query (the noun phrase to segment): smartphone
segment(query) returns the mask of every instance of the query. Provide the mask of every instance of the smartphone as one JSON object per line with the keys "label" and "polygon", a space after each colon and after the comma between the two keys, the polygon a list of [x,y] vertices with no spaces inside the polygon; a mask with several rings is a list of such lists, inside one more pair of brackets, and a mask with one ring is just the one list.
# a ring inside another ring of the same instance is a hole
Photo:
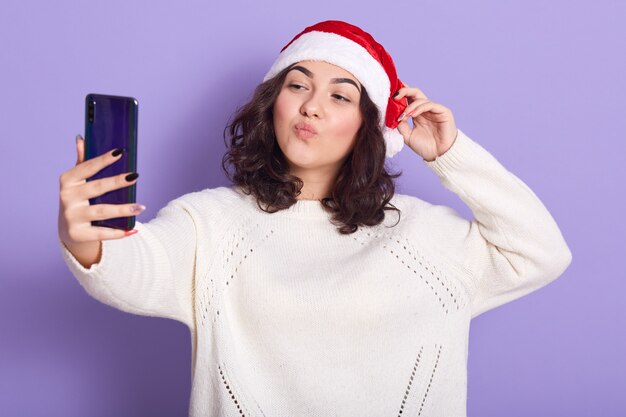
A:
{"label": "smartphone", "polygon": [[[85,101],[85,160],[99,156],[119,147],[124,149],[121,158],[86,180],[91,181],[124,173],[137,172],[137,141],[138,101],[132,97],[97,94],[87,94]],[[136,202],[136,183],[130,186],[110,191],[97,197],[89,199],[90,205],[101,204],[124,204]],[[91,222],[92,225],[127,230],[133,229],[135,225],[135,216],[97,220]]]}

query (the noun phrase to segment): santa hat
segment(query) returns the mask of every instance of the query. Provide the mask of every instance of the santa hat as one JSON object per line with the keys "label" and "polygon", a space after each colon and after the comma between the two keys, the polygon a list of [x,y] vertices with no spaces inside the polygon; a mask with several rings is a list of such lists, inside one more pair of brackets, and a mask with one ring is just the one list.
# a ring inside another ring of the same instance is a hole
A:
{"label": "santa hat", "polygon": [[290,65],[303,60],[311,60],[324,61],[343,68],[353,74],[366,89],[368,94],[379,110],[381,126],[386,143],[386,157],[391,157],[401,150],[405,141],[396,128],[399,123],[397,119],[407,106],[406,99],[395,101],[392,96],[403,85],[398,76],[392,59],[382,46],[370,34],[351,24],[336,20],[328,20],[307,27],[282,48],[280,53],[263,80],[268,80]]}

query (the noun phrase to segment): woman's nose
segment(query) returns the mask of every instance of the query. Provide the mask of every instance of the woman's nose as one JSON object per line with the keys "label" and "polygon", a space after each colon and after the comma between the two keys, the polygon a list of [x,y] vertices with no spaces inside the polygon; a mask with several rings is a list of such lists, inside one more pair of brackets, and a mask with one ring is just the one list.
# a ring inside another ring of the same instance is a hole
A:
{"label": "woman's nose", "polygon": [[318,93],[311,93],[305,100],[302,104],[301,109],[301,113],[310,117],[316,116],[320,118],[322,111],[322,107],[320,102],[321,98],[320,98]]}

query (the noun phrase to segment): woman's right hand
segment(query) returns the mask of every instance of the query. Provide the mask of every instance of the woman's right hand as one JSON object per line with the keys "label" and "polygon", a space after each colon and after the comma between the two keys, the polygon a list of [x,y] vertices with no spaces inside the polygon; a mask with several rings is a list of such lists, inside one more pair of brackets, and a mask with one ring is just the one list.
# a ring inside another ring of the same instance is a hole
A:
{"label": "woman's right hand", "polygon": [[145,210],[144,206],[135,203],[127,204],[102,204],[90,205],[89,199],[99,196],[113,190],[131,186],[136,182],[137,178],[127,181],[126,176],[133,173],[125,173],[90,181],[85,180],[120,159],[121,153],[113,157],[113,150],[92,159],[84,161],[84,141],[79,135],[76,139],[77,161],[75,166],[60,175],[60,197],[58,223],[59,238],[74,255],[81,254],[79,261],[84,265],[99,262],[101,241],[111,239],[119,239],[134,234],[137,230],[129,231],[105,227],[92,226],[90,221],[133,216],[138,214]]}

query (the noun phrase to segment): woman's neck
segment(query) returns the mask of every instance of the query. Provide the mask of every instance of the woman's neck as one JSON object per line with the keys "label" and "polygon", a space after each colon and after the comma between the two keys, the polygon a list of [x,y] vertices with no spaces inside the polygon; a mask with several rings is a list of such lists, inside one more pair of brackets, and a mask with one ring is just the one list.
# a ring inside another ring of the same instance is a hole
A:
{"label": "woman's neck", "polygon": [[336,172],[331,172],[327,170],[305,170],[301,169],[290,172],[292,175],[296,176],[303,182],[303,186],[300,191],[300,194],[296,196],[296,199],[301,200],[315,200],[319,201],[330,195],[336,176]]}

